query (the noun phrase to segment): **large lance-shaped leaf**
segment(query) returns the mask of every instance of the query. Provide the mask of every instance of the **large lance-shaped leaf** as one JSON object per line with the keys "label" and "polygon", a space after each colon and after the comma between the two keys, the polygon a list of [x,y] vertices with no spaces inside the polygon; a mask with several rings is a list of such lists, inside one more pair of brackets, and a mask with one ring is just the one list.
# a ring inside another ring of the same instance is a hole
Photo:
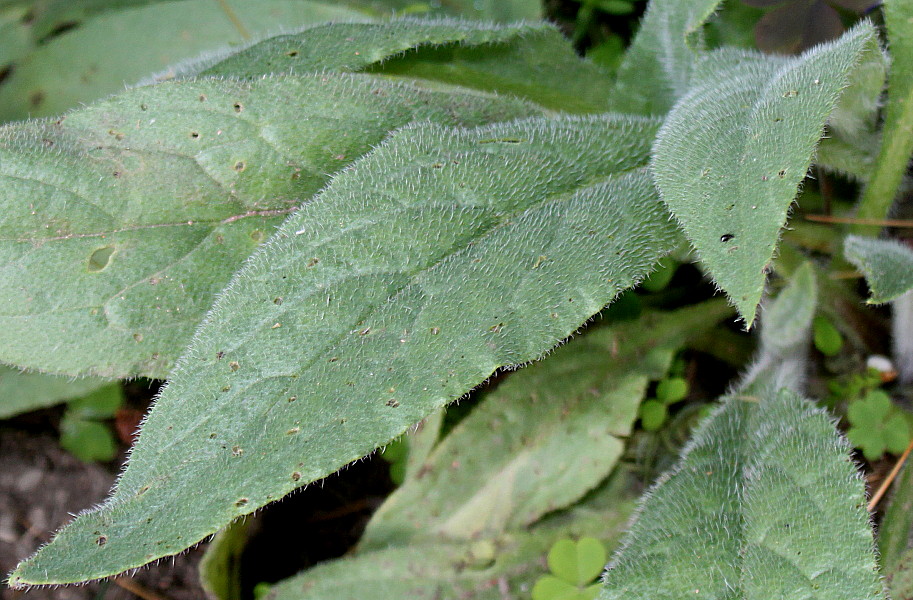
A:
{"label": "large lance-shaped leaf", "polygon": [[708,56],[696,74],[696,85],[672,110],[659,135],[654,149],[653,174],[662,197],[684,229],[711,275],[739,310],[747,326],[751,326],[765,285],[766,272],[791,204],[806,173],[827,118],[838,99],[856,62],[876,43],[875,29],[866,21],[835,42],[819,46],[796,58],[777,58],[739,51],[719,51]]}
{"label": "large lance-shaped leaf", "polygon": [[17,369],[0,364],[0,419],[8,418],[21,413],[47,407],[74,398],[81,397],[111,382],[96,378],[85,378],[73,380],[69,378],[35,373],[22,372]]}
{"label": "large lance-shaped leaf", "polygon": [[541,362],[519,371],[485,395],[478,407],[456,427],[419,468],[416,476],[408,478],[374,515],[360,543],[361,550],[445,538],[470,540],[528,526],[549,512],[569,506],[607,477],[624,450],[623,438],[630,434],[649,381],[664,377],[676,351],[694,334],[708,329],[733,309],[715,301],[666,314],[649,314],[636,321],[596,329],[569,343]]}
{"label": "large lance-shaped leaf", "polygon": [[475,125],[539,112],[517,101],[483,96],[467,91],[431,92],[358,75],[323,75],[263,79],[251,82],[207,81],[172,83],[136,90],[70,114],[57,122],[33,122],[0,129],[0,360],[31,368],[74,375],[85,373],[117,377],[140,375],[163,377],[181,352],[216,295],[255,247],[293,210],[323,187],[330,176],[383,140],[391,129],[422,119],[450,125]]}
{"label": "large lance-shaped leaf", "polygon": [[611,95],[612,106],[617,110],[642,114],[665,114],[689,88],[695,64],[701,56],[703,49],[702,27],[723,0],[651,0],[643,19],[638,33],[628,50],[618,72],[616,86]]}
{"label": "large lance-shaped leaf", "polygon": [[562,511],[529,529],[516,530],[498,536],[470,541],[437,540],[380,549],[326,562],[277,584],[266,598],[270,600],[386,600],[402,598],[412,600],[486,600],[527,599],[536,580],[547,572],[544,559],[555,542],[564,538],[595,537],[609,548],[615,547],[633,507],[625,492],[620,490],[623,479],[601,487],[580,504],[567,511]]}
{"label": "large lance-shaped leaf", "polygon": [[453,84],[523,97],[555,110],[589,112],[603,112],[610,105],[611,81],[606,72],[596,65],[577,56],[568,40],[553,26],[546,23],[524,23],[505,26],[456,20],[426,20],[404,19],[385,23],[340,23],[315,26],[294,34],[273,37],[228,56],[213,56],[199,63],[187,65],[182,75],[226,76],[254,78],[277,72],[291,73],[330,70],[353,71],[368,70],[390,76],[422,79],[437,84]]}
{"label": "large lance-shaped leaf", "polygon": [[671,244],[675,233],[644,169],[657,122],[612,116],[529,120],[471,130],[426,126],[404,128],[379,149],[338,176],[321,196],[300,209],[248,262],[223,292],[151,413],[113,496],[100,509],[80,516],[12,575],[12,585],[77,581],[111,575],[179,551],[247,513],[370,452],[485,379],[499,367],[534,360],[647,273]]}
{"label": "large lance-shaped leaf", "polygon": [[52,39],[19,63],[0,89],[0,121],[54,115],[88,101],[122,90],[142,77],[161,70],[178,61],[195,57],[201,52],[243,42],[244,35],[263,33],[283,28],[317,23],[332,19],[352,19],[359,16],[358,12],[343,7],[306,0],[228,0],[234,15],[242,22],[243,33],[214,0],[178,0],[122,10],[100,15],[76,29]]}
{"label": "large lance-shaped leaf", "polygon": [[701,427],[689,444],[678,466],[647,493],[624,546],[609,565],[600,599],[607,600],[680,600],[685,598],[849,600],[884,599],[875,558],[872,533],[865,507],[864,484],[850,459],[848,446],[837,434],[827,414],[788,390],[729,398]]}
{"label": "large lance-shaped leaf", "polygon": [[893,300],[913,289],[913,249],[896,240],[882,240],[857,236],[848,236],[845,241],[844,252],[846,258],[862,271],[871,290],[871,296],[867,302],[871,304],[882,304]]}

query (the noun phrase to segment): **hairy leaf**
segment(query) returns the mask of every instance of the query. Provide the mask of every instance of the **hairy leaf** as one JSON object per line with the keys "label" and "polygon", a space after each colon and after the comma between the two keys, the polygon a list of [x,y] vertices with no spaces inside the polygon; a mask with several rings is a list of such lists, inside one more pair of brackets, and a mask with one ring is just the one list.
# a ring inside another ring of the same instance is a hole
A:
{"label": "hairy leaf", "polygon": [[445,94],[382,81],[364,75],[323,75],[261,79],[253,82],[205,81],[172,83],[134,90],[56,120],[0,127],[0,360],[46,371],[119,377],[139,375],[163,377],[186,345],[215,296],[254,248],[290,213],[324,186],[329,176],[368,151],[393,129],[421,119],[452,125],[475,125],[537,113],[520,102],[453,90]]}
{"label": "hairy leaf", "polygon": [[82,26],[48,41],[19,63],[8,79],[0,88],[0,121],[58,114],[79,104],[119,91],[148,74],[159,71],[180,60],[191,58],[203,51],[241,42],[245,35],[336,19],[350,19],[359,16],[358,12],[342,7],[305,0],[228,0],[244,29],[243,35],[214,0],[179,0],[131,8],[99,15]]}
{"label": "hairy leaf", "polygon": [[546,23],[518,24],[504,26],[455,20],[422,20],[405,19],[380,24],[360,23],[343,23],[315,26],[294,34],[273,37],[226,57],[215,56],[195,65],[188,65],[182,76],[200,74],[208,76],[255,77],[277,72],[290,73],[329,70],[354,71],[366,70],[390,76],[420,79],[432,85],[457,85],[523,97],[555,110],[589,112],[604,111],[608,105],[611,81],[601,68],[578,57],[568,41],[552,26]]}
{"label": "hairy leaf", "polygon": [[826,121],[858,60],[877,42],[873,25],[863,22],[834,43],[823,44],[797,58],[777,58],[739,51],[716,51],[707,57],[696,75],[696,85],[672,110],[657,138],[653,163],[653,174],[662,197],[680,223],[719,287],[727,293],[749,328],[753,322],[766,280],[766,273],[798,186],[805,176]]}
{"label": "hairy leaf", "polygon": [[839,438],[827,414],[788,390],[732,397],[699,428],[675,470],[647,493],[625,544],[607,568],[602,600],[678,600],[689,597],[762,599],[797,598],[839,600],[884,599],[873,549],[872,533],[865,508],[864,483],[854,469],[845,442]]}
{"label": "hairy leaf", "polygon": [[846,238],[844,246],[844,254],[864,275],[871,291],[870,304],[882,304],[895,299],[913,289],[913,249],[896,240],[882,240],[851,235]]}
{"label": "hairy leaf", "polygon": [[18,414],[47,407],[74,398],[81,397],[108,384],[106,380],[95,378],[74,379],[37,373],[29,373],[5,366],[0,366],[0,419],[8,418]]}
{"label": "hairy leaf", "polygon": [[637,35],[633,41],[618,72],[616,85],[611,98],[613,109],[626,112],[661,115],[667,113],[675,102],[687,92],[690,86],[695,63],[700,59],[703,46],[702,27],[723,0],[651,0]]}
{"label": "hairy leaf", "polygon": [[428,540],[424,542],[374,550],[324,563],[277,584],[269,596],[269,600],[389,600],[395,598],[438,600],[502,600],[506,598],[527,598],[537,578],[545,574],[544,558],[555,541],[568,537],[594,536],[611,548],[615,546],[632,507],[625,494],[612,485],[601,487],[583,503],[527,530],[517,530],[499,536],[469,541]]}
{"label": "hairy leaf", "polygon": [[319,197],[296,212],[242,268],[217,301],[148,418],[114,495],[100,509],[80,516],[12,575],[12,585],[76,581],[107,576],[183,550],[236,518],[358,459],[478,384],[498,368],[536,359],[645,274],[671,246],[674,231],[644,169],[657,122],[624,117],[537,119],[462,131],[432,125],[403,128],[372,154],[339,175]]}
{"label": "hairy leaf", "polygon": [[373,517],[360,543],[363,550],[445,538],[470,540],[528,526],[548,512],[567,507],[607,477],[623,451],[622,437],[629,436],[649,381],[665,376],[675,352],[688,337],[711,327],[731,310],[723,304],[713,302],[665,314],[651,314],[633,322],[594,329],[560,349],[543,361],[514,374],[482,398],[481,404],[439,445],[413,476],[394,492]]}

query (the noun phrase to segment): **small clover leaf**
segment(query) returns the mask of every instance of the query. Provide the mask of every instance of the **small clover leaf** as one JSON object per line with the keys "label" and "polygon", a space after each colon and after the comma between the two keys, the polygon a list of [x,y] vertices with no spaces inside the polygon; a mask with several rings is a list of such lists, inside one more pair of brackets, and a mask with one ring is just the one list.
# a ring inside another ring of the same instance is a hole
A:
{"label": "small clover leaf", "polygon": [[652,399],[645,401],[640,408],[641,427],[646,431],[658,431],[666,421],[668,414],[668,410],[666,404],[658,400]]}
{"label": "small clover leaf", "polygon": [[660,381],[656,390],[656,399],[668,405],[684,400],[687,396],[689,389],[688,381],[683,378],[679,377],[671,377]]}
{"label": "small clover leaf", "polygon": [[814,318],[813,324],[814,340],[814,345],[820,352],[826,356],[834,356],[838,354],[843,346],[843,338],[839,331],[829,319],[823,315],[819,315]]}
{"label": "small clover leaf", "polygon": [[607,553],[603,544],[597,539],[590,537],[584,537],[576,542],[566,538],[558,540],[549,551],[547,561],[552,574],[541,577],[534,586],[532,592],[532,600],[594,600],[599,593],[600,585],[592,583],[601,573],[607,560]]}
{"label": "small clover leaf", "polygon": [[893,405],[889,396],[881,390],[872,390],[862,399],[853,401],[849,404],[847,416],[851,426],[847,433],[847,437],[854,446],[862,450],[866,458],[871,461],[878,460],[887,451],[897,454],[903,451],[909,442],[911,436],[909,424],[902,411]]}

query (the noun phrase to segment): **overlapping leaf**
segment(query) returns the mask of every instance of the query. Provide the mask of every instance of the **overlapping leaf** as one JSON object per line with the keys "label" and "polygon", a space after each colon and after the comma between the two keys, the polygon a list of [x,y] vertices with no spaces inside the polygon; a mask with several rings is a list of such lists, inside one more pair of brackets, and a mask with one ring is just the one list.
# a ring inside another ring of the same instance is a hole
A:
{"label": "overlapping leaf", "polygon": [[329,177],[377,144],[393,129],[419,119],[468,126],[534,114],[536,110],[517,101],[484,96],[465,91],[433,92],[361,76],[325,74],[263,79],[251,82],[206,81],[173,83],[138,89],[73,113],[55,122],[34,122],[0,128],[0,360],[32,368],[71,374],[91,373],[104,376],[165,375],[216,296],[243,261],[284,218],[324,186]]}
{"label": "overlapping leaf", "polygon": [[913,289],[913,249],[895,240],[882,240],[857,236],[848,236],[845,241],[844,252],[847,258],[862,271],[870,288],[871,296],[868,302],[872,304],[882,304],[895,299]]}
{"label": "overlapping leaf", "polygon": [[97,510],[80,516],[11,576],[12,585],[77,581],[111,575],[182,550],[237,518],[370,452],[488,377],[496,368],[534,360],[647,273],[672,243],[673,229],[644,168],[657,122],[623,117],[569,118],[521,121],[465,131],[432,126],[403,128],[379,149],[337,177],[324,193],[300,210],[246,264],[220,297],[151,413],[113,497]]}
{"label": "overlapping leaf", "polygon": [[254,78],[277,72],[289,73],[325,70],[357,71],[366,70],[390,76],[422,79],[433,85],[457,85],[523,97],[549,108],[570,112],[599,112],[610,106],[611,80],[601,68],[578,57],[569,43],[556,28],[545,23],[516,24],[503,26],[455,20],[423,20],[404,19],[386,23],[340,23],[315,26],[296,34],[275,36],[229,56],[216,55],[199,63],[186,65],[183,75],[225,76]]}
{"label": "overlapping leaf", "polygon": [[653,174],[664,201],[682,225],[708,270],[738,309],[748,327],[753,323],[766,280],[766,272],[798,187],[805,176],[826,121],[847,82],[852,69],[867,51],[877,51],[873,25],[863,22],[834,43],[822,45],[797,58],[776,58],[738,51],[717,51],[706,57],[695,77],[696,86],[673,108],[659,135],[654,149]]}
{"label": "overlapping leaf", "polygon": [[678,467],[647,494],[625,545],[609,565],[601,598],[605,600],[678,600],[689,597],[762,599],[799,598],[838,600],[884,599],[865,505],[864,484],[850,461],[846,444],[840,439],[827,415],[790,391],[764,392],[758,397],[732,397],[702,426],[689,445]]}
{"label": "overlapping leaf", "polygon": [[710,328],[732,309],[713,302],[665,314],[652,314],[631,323],[596,329],[566,345],[541,362],[519,371],[483,397],[481,404],[450,433],[411,477],[375,513],[360,543],[360,549],[367,550],[440,539],[475,539],[527,527],[549,512],[569,506],[606,477],[623,451],[622,439],[630,434],[649,381],[664,377],[676,350],[693,334]]}
{"label": "overlapping leaf", "polygon": [[233,0],[229,3],[243,27],[243,32],[222,10],[218,2],[210,0],[177,0],[105,13],[89,20],[80,27],[51,39],[21,61],[0,88],[0,121],[55,115],[78,105],[122,90],[145,76],[183,60],[196,57],[199,53],[242,42],[245,35],[257,35],[285,28],[317,23],[333,19],[354,19],[361,14],[343,6],[306,0],[259,0],[255,2]]}

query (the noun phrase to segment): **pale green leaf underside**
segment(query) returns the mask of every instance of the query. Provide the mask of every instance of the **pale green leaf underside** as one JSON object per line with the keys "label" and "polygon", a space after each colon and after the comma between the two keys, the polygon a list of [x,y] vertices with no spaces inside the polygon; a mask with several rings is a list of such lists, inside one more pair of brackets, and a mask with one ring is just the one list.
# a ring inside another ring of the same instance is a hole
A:
{"label": "pale green leaf underside", "polygon": [[368,70],[379,74],[425,80],[431,85],[452,84],[526,98],[548,108],[569,112],[604,112],[610,104],[611,79],[600,67],[577,56],[569,42],[557,29],[546,23],[523,23],[504,26],[448,19],[430,20],[403,19],[384,23],[340,23],[315,26],[298,33],[273,37],[226,57],[214,57],[196,65],[188,65],[184,75],[223,76],[254,78],[273,73],[291,73],[327,70],[348,71]]}
{"label": "pale green leaf underside", "polygon": [[514,531],[500,536],[472,541],[454,541],[438,540],[370,551],[324,563],[278,583],[267,598],[271,600],[503,600],[507,598],[529,598],[529,591],[538,578],[548,572],[543,560],[549,549],[557,540],[568,537],[594,536],[610,548],[614,547],[632,510],[632,504],[616,486],[608,485],[603,487],[581,504],[527,530]]}
{"label": "pale green leaf underside", "polygon": [[644,168],[657,122],[624,117],[529,120],[465,131],[431,126],[403,128],[375,152],[340,174],[317,200],[303,207],[246,263],[221,295],[149,416],[114,495],[101,509],[82,515],[12,575],[12,584],[70,582],[111,575],[180,551],[239,517],[364,455],[475,386],[500,367],[536,359],[645,274],[671,246],[675,232]]}
{"label": "pale green leaf underside", "polygon": [[667,113],[676,101],[688,91],[695,63],[700,59],[703,48],[702,27],[723,0],[651,0],[637,34],[626,54],[617,76],[616,86],[612,93],[611,101],[613,109],[625,112],[661,115]]}
{"label": "pale green leaf underside", "polygon": [[761,319],[761,342],[758,355],[738,387],[743,391],[760,388],[788,388],[799,393],[804,382],[807,365],[806,360],[810,344],[812,322],[817,308],[817,282],[811,263],[805,262],[793,273],[787,285],[769,305],[764,308]]}
{"label": "pale green leaf underside", "polygon": [[0,365],[0,419],[8,418],[21,413],[51,406],[69,399],[81,397],[109,383],[104,379],[90,378],[74,379],[35,373],[26,373],[14,368]]}
{"label": "pale green leaf underside", "polygon": [[878,541],[879,557],[891,599],[900,600],[913,596],[913,540],[910,535],[913,531],[913,469],[908,464],[894,483],[891,497],[878,531]]}
{"label": "pale green leaf underside", "polygon": [[33,122],[0,128],[0,361],[53,372],[121,377],[143,375],[163,378],[182,351],[214,298],[245,259],[288,214],[323,188],[329,177],[382,141],[391,130],[417,120],[470,126],[539,113],[518,101],[455,90],[446,93],[425,91],[363,75],[323,75],[266,78],[251,82],[207,81],[170,83],[137,89],[73,113],[56,122]]}
{"label": "pale green leaf underside", "polygon": [[897,241],[891,240],[882,240],[857,236],[847,236],[844,247],[844,254],[864,275],[871,291],[871,298],[867,301],[872,304],[881,304],[891,301],[913,289],[913,249]]}
{"label": "pale green leaf underside", "polygon": [[592,330],[559,349],[542,362],[526,367],[485,395],[479,406],[450,433],[418,469],[419,476],[407,479],[375,513],[359,545],[362,550],[445,538],[470,540],[529,526],[548,512],[567,507],[604,480],[624,450],[621,438],[629,435],[649,381],[664,377],[675,352],[693,334],[707,329],[732,310],[723,303],[713,302],[666,314],[650,314],[632,323]]}
{"label": "pale green leaf underside", "polygon": [[[55,115],[78,105],[122,90],[143,77],[182,60],[193,58],[202,52],[242,42],[243,36],[214,0],[178,0],[116,11],[100,15],[42,45],[19,63],[0,89],[0,121]],[[229,4],[248,32],[255,35],[335,19],[351,19],[359,17],[360,13],[342,6],[305,0],[229,0]]]}
{"label": "pale green leaf underside", "polygon": [[840,600],[884,599],[874,554],[872,534],[865,508],[864,483],[855,470],[844,441],[839,438],[827,414],[790,391],[764,392],[759,397],[743,396],[731,397],[699,428],[676,469],[646,494],[628,540],[607,568],[602,600],[679,600],[689,597],[749,600],[791,599]]}
{"label": "pale green leaf underside", "polygon": [[707,269],[739,310],[747,326],[751,326],[765,285],[766,273],[790,207],[809,166],[826,121],[847,82],[850,71],[866,50],[876,43],[875,31],[870,23],[862,23],[834,43],[823,44],[796,58],[776,58],[739,51],[716,51],[702,62],[695,76],[696,85],[672,110],[659,134],[654,150],[653,175],[662,197],[681,224]]}

